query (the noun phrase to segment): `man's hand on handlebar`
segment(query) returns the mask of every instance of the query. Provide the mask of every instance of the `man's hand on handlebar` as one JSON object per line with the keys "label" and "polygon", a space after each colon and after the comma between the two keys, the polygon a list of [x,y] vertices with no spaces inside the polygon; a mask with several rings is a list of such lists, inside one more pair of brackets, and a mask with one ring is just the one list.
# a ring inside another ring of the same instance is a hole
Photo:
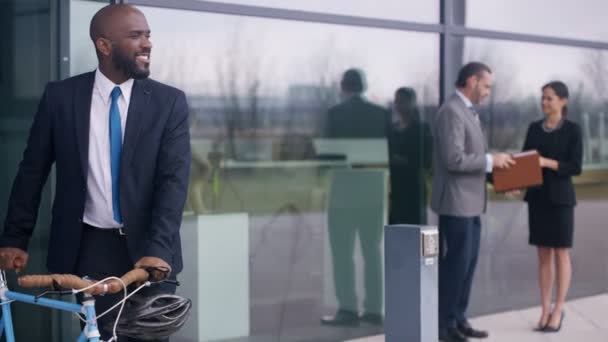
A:
{"label": "man's hand on handlebar", "polygon": [[[149,272],[142,268],[138,268],[130,271],[120,277],[120,281],[113,278],[99,282],[94,281],[70,274],[31,275],[22,276],[18,278],[19,284],[24,287],[47,287],[72,289],[95,295],[102,295],[108,293],[113,294],[124,290],[125,286],[132,284],[142,284],[149,279]],[[95,286],[90,286],[95,282]]]}
{"label": "man's hand on handlebar", "polygon": [[18,273],[23,270],[27,266],[28,260],[28,253],[18,248],[10,247],[4,247],[0,249],[0,269],[5,270],[14,270]]}
{"label": "man's hand on handlebar", "polygon": [[168,277],[171,271],[171,268],[168,263],[161,259],[157,257],[149,256],[145,256],[135,263],[134,268],[143,268],[147,270],[150,274],[150,279],[157,281],[163,280]]}

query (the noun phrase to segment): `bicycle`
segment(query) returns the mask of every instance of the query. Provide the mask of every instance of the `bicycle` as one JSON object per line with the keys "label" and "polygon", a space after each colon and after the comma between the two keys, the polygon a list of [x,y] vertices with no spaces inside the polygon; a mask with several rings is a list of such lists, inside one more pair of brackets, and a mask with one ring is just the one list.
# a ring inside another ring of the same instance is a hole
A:
{"label": "bicycle", "polygon": [[[23,287],[52,287],[53,290],[46,291],[36,296],[12,291],[8,289],[5,271],[0,269],[0,297],[2,309],[2,317],[0,321],[0,338],[3,334],[8,342],[15,342],[10,303],[14,301],[27,303],[75,313],[86,324],[76,342],[102,342],[97,324],[97,318],[104,316],[119,305],[121,305],[113,327],[113,336],[108,342],[116,340],[116,327],[127,299],[143,288],[150,285],[154,282],[149,280],[151,269],[136,268],[130,271],[121,277],[109,277],[99,281],[95,281],[68,274],[32,275],[23,276],[18,278],[19,285]],[[125,297],[99,316],[95,310],[95,295],[116,294],[122,290]],[[83,293],[82,305],[57,299],[43,298],[49,294],[78,294]],[[127,295],[127,286],[138,283],[143,283],[137,288]]]}

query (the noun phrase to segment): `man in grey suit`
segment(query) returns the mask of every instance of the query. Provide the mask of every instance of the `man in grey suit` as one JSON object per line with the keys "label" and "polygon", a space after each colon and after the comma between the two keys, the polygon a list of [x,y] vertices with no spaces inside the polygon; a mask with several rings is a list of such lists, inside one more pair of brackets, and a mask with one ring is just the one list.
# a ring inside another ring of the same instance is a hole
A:
{"label": "man in grey suit", "polygon": [[493,168],[506,168],[515,163],[510,155],[505,153],[489,154],[478,116],[473,106],[478,104],[491,93],[492,77],[490,68],[482,63],[471,62],[460,69],[456,83],[457,91],[448,98],[438,111],[434,121],[434,176],[431,209],[439,215],[439,222],[441,254],[439,269],[439,332],[440,340],[446,342],[457,342],[468,341],[468,337],[483,338],[488,336],[487,332],[473,329],[466,318],[466,313],[479,251],[480,239],[480,216],[486,210],[486,173],[490,173]]}

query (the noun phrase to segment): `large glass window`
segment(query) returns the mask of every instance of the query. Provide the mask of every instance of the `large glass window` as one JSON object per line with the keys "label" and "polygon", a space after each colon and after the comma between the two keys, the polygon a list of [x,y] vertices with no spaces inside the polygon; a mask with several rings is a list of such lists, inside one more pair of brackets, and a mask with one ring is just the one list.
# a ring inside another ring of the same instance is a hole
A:
{"label": "large glass window", "polygon": [[[350,328],[329,327],[320,320],[340,307],[377,315],[383,313],[382,228],[386,222],[436,223],[436,215],[426,215],[430,183],[430,117],[437,111],[440,67],[439,34],[434,34],[148,7],[141,7],[152,29],[152,78],[184,90],[189,100],[193,158],[188,198],[181,231],[185,265],[178,291],[194,300],[192,316],[175,340],[201,341],[337,341],[381,333],[383,325],[367,324]],[[467,37],[450,43],[447,65],[479,59],[492,67],[496,85],[491,96],[479,111],[491,151],[519,151],[529,122],[541,119],[540,86],[553,79],[563,80],[570,88],[569,118],[582,126],[584,143],[584,172],[574,180],[577,197],[572,298],[605,292],[608,278],[604,211],[608,210],[608,146],[606,129],[608,110],[608,51]],[[58,23],[63,2],[46,0],[0,1],[0,95],[0,150],[5,166],[0,172],[0,217],[5,217],[9,193],[44,84],[56,79]],[[489,186],[489,203],[483,219],[482,247],[470,311],[472,316],[537,305],[536,252],[528,243],[526,203],[496,195]],[[472,28],[596,41],[608,41],[603,23],[608,4],[603,0],[571,1],[455,0],[456,23]],[[221,3],[420,23],[439,23],[439,0],[340,1],[336,0],[216,0]],[[80,329],[76,316],[20,304],[14,306],[14,322],[18,340],[74,340]],[[71,76],[95,69],[98,63],[88,34],[91,16],[110,1],[71,0],[69,18],[69,38]],[[36,231],[30,243],[28,273],[44,272],[51,213],[52,186],[47,186],[43,193]],[[395,93],[400,88],[403,109],[394,103]],[[444,75],[451,85],[456,75]],[[14,274],[10,274],[11,287],[15,286]],[[250,9],[239,7],[250,16]]]}
{"label": "large glass window", "polygon": [[[380,332],[381,325],[339,330],[320,324],[321,315],[334,313],[338,306],[353,305],[360,311],[382,312],[382,228],[388,212],[388,159],[387,128],[395,117],[390,111],[395,91],[401,87],[410,87],[422,122],[436,107],[438,100],[438,35],[223,15],[142,7],[152,29],[152,78],[184,89],[190,103],[193,164],[190,195],[182,229],[184,236],[184,251],[198,257],[184,270],[183,279],[193,279],[194,288],[182,287],[194,297],[199,296],[196,314],[200,329],[186,330],[190,337],[201,338],[215,318],[208,315],[216,310],[231,310],[238,313],[225,331],[206,337],[213,339],[241,336],[338,340]],[[336,298],[351,289],[358,294],[348,304],[338,304]],[[418,210],[426,212],[426,204],[416,198]],[[363,92],[345,88],[356,86],[359,77]],[[423,145],[412,139],[413,151]],[[343,258],[354,260],[354,264],[342,263]]]}
{"label": "large glass window", "polygon": [[373,17],[387,19],[431,23],[436,23],[439,19],[439,0],[427,0],[423,1],[411,0],[382,0],[378,1],[358,0],[354,0],[346,2],[339,0],[292,0],[288,1],[276,0],[221,0],[218,2],[249,5],[319,12],[366,17]]}
{"label": "large glass window", "polygon": [[605,15],[608,11],[608,2],[601,0],[587,0],[583,2],[570,0],[559,1],[545,0],[528,1],[524,0],[495,0],[491,1],[479,0],[467,0],[462,2],[466,4],[465,25],[476,28],[521,33],[535,34],[565,38],[581,39],[599,41],[608,41],[608,32],[605,28]]}
{"label": "large glass window", "polygon": [[606,108],[605,82],[608,76],[604,63],[608,57],[606,51],[507,41],[501,41],[473,38],[466,38],[464,48],[464,60],[483,60],[492,67],[496,81],[493,93],[485,105],[487,112],[485,119],[489,135],[490,148],[516,150],[521,148],[526,128],[531,121],[541,119],[540,102],[540,87],[552,80],[563,80],[570,88],[569,118],[579,123],[587,135],[585,142],[587,147],[585,155],[585,165],[602,164],[607,161],[608,153],[598,139],[605,140],[604,136],[599,136],[599,131],[603,125]]}
{"label": "large glass window", "polygon": [[[586,296],[603,292],[608,278],[604,262],[608,256],[604,247],[608,242],[602,220],[602,212],[607,210],[608,186],[606,130],[608,107],[605,85],[608,80],[608,71],[605,67],[608,56],[606,51],[527,43],[473,38],[464,38],[463,61],[478,60],[485,62],[492,68],[495,79],[493,93],[481,108],[480,113],[491,151],[521,151],[528,124],[543,118],[540,106],[541,86],[553,80],[563,80],[569,88],[568,118],[578,123],[583,130],[584,150],[583,174],[574,178],[575,189],[578,201],[575,212],[575,232],[573,254],[573,280],[571,292],[572,297]],[[487,313],[536,305],[538,300],[536,272],[536,250],[527,244],[528,234],[527,209],[525,202],[510,200],[494,194],[490,187],[490,200],[484,223],[482,250],[477,270],[476,287],[472,301],[472,311],[476,313]]]}
{"label": "large glass window", "polygon": [[[0,169],[0,216],[3,223],[6,216],[9,196],[13,181],[23,154],[31,123],[36,111],[41,94],[47,82],[51,80],[55,59],[51,53],[52,34],[57,30],[50,24],[53,20],[50,0],[14,1],[0,1],[0,101],[2,105],[0,112],[0,153],[3,165]],[[48,340],[61,341],[61,337],[51,335],[57,316],[49,309],[30,306],[26,304],[13,305],[13,319],[16,337],[21,340],[36,340],[45,335]],[[51,198],[50,189],[48,185],[43,191],[36,232],[29,244],[29,260],[27,269],[28,273],[44,273],[46,269],[45,264],[46,249],[49,233]],[[15,290],[25,291],[17,287],[14,272],[8,272],[9,287]]]}
{"label": "large glass window", "polygon": [[[146,7],[142,7],[152,30],[152,78],[185,90],[190,106],[193,157],[189,193],[182,229],[186,266],[179,291],[195,301],[194,313],[180,338],[209,340],[238,339],[342,340],[381,332],[381,326],[367,325],[347,329],[329,327],[319,322],[322,315],[331,314],[346,301],[357,311],[382,312],[381,226],[388,221],[405,219],[386,215],[398,209],[410,223],[436,223],[435,215],[426,216],[431,145],[425,133],[437,108],[439,79],[438,35],[432,34]],[[492,68],[496,83],[492,95],[479,110],[491,151],[519,151],[529,122],[543,118],[539,107],[541,85],[560,78],[570,87],[569,118],[582,126],[585,146],[583,174],[575,179],[577,199],[575,238],[574,260],[573,297],[603,292],[608,275],[600,261],[606,240],[598,212],[608,209],[603,201],[608,195],[608,147],[605,128],[608,111],[608,52],[599,50],[465,37],[450,46],[459,50],[448,55],[460,61],[481,60]],[[490,186],[488,210],[484,216],[482,248],[471,309],[472,315],[536,305],[538,296],[534,248],[527,245],[527,212],[525,203],[494,194]],[[468,1],[462,11],[467,27],[592,40],[607,39],[592,17],[583,17],[583,9],[605,7],[599,1],[576,7],[520,3]],[[420,22],[437,22],[439,10],[437,1],[383,1],[383,5],[326,1],[223,0],[227,3]],[[103,3],[73,0],[71,20],[71,74],[95,69],[96,59],[88,34],[89,19]],[[421,129],[412,130],[393,102],[396,89],[406,87],[400,93],[410,101]],[[451,84],[457,75],[445,75],[446,82]]]}
{"label": "large glass window", "polygon": [[94,51],[94,47],[89,35],[90,20],[97,11],[108,4],[107,2],[79,0],[71,0],[70,5],[70,28],[69,33],[70,45],[70,74],[75,75],[94,70],[97,66],[97,59]]}

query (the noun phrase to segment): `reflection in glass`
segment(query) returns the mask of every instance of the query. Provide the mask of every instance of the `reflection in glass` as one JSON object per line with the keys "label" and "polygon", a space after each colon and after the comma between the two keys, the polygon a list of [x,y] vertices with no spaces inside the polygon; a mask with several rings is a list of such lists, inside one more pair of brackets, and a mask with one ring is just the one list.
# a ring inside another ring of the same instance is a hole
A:
{"label": "reflection in glass", "polygon": [[[339,138],[327,137],[328,111],[345,99],[341,93],[340,81],[345,70],[352,67],[363,70],[369,85],[365,93],[366,102],[374,108],[386,108],[391,101],[394,90],[404,83],[411,84],[417,93],[421,113],[432,112],[438,100],[438,47],[436,35],[367,28],[278,20],[142,7],[152,29],[151,78],[179,87],[187,93],[190,106],[193,166],[188,210],[185,214],[184,235],[199,224],[207,239],[217,239],[217,254],[236,246],[232,258],[250,274],[248,283],[238,283],[248,289],[233,306],[240,308],[245,305],[251,339],[308,339],[341,340],[381,332],[381,327],[366,324],[347,330],[321,325],[319,318],[338,309],[335,293],[328,221],[340,181],[350,184],[351,171],[366,178],[374,195],[371,202],[347,196],[340,208],[360,206],[360,226],[366,219],[372,239],[360,234],[363,244],[355,244],[350,254],[354,279],[339,277],[336,281],[346,280],[358,294],[364,294],[364,268],[371,268],[368,284],[373,287],[368,306],[356,299],[358,311],[381,312],[381,240],[387,205],[386,176],[388,165],[385,115],[366,127],[372,133],[344,134]],[[207,251],[208,259],[195,263],[181,275],[185,279],[202,279],[213,277],[209,270],[225,267],[212,249]],[[234,213],[245,214],[247,227],[217,229],[200,222],[218,222]],[[336,132],[354,123],[356,118],[345,114],[334,121]],[[201,254],[195,238],[182,241],[184,253]],[[214,301],[199,305],[202,319],[216,311]],[[212,294],[205,294],[205,298],[221,296],[221,286]],[[235,245],[244,241],[249,249],[245,251]],[[347,156],[342,158],[326,158],[333,153]],[[356,181],[353,189],[360,192],[363,186]],[[241,253],[249,256],[247,260],[239,260]],[[216,276],[227,277],[231,273],[221,272]],[[233,326],[245,327],[240,319]],[[235,241],[232,245],[218,241]],[[189,270],[200,275],[187,274]]]}
{"label": "reflection in glass", "polygon": [[350,69],[345,71],[340,82],[343,100],[342,102],[330,108],[327,115],[327,137],[332,138],[386,138],[387,114],[386,109],[367,101],[363,96],[366,86],[363,71],[355,69]]}
{"label": "reflection in glass", "polygon": [[426,224],[426,211],[427,191],[426,176],[430,170],[432,157],[430,128],[427,122],[421,119],[415,90],[407,87],[401,87],[395,92],[394,109],[394,119],[390,126],[389,134],[390,172],[391,177],[390,188],[390,207],[389,224]]}
{"label": "reflection in glass", "polygon": [[94,70],[97,66],[97,59],[95,55],[93,44],[89,35],[89,27],[91,18],[98,10],[107,5],[107,2],[80,0],[70,0],[70,28],[69,32],[70,36],[70,75],[76,75]]}
{"label": "reflection in glass", "polygon": [[219,2],[237,4],[282,8],[286,9],[299,10],[337,14],[379,18],[410,21],[436,23],[439,19],[439,0],[427,0],[423,1],[411,0],[382,0],[374,2],[365,0],[353,0],[346,2],[339,0],[292,0],[288,1],[276,0],[219,0]]}
{"label": "reflection in glass", "polygon": [[[382,291],[381,252],[380,247],[384,214],[384,186],[383,173],[376,171],[342,170],[333,173],[330,200],[328,208],[328,228],[331,253],[335,294],[338,302],[338,309],[335,315],[322,317],[321,323],[331,326],[352,326],[359,323],[359,302],[356,290],[354,252],[355,241],[358,236],[365,265],[363,277],[364,281],[363,309],[362,319],[376,325],[382,324]],[[343,74],[340,82],[343,101],[329,109],[327,115],[327,140],[353,139],[360,138],[364,144],[371,138],[379,141],[369,142],[383,144],[384,149],[376,152],[386,156],[386,133],[388,114],[386,109],[367,101],[362,94],[366,89],[365,74],[362,70],[348,69]],[[341,150],[329,154],[339,159]],[[351,162],[350,154],[346,153],[342,158]]]}
{"label": "reflection in glass", "polygon": [[557,2],[550,0],[538,0],[534,1],[518,0],[467,0],[462,2],[466,3],[465,17],[467,26],[475,28],[558,37],[599,41],[608,41],[608,35],[604,25],[605,19],[605,13],[608,13],[608,2],[601,0],[587,0],[583,2],[572,0],[565,0]]}
{"label": "reflection in glass", "polygon": [[602,118],[606,109],[605,80],[608,80],[608,75],[601,63],[608,61],[608,55],[605,51],[506,41],[498,41],[466,37],[464,47],[464,60],[480,60],[485,62],[492,68],[495,79],[495,86],[491,95],[486,101],[482,118],[489,133],[489,148],[499,150],[518,150],[521,146],[528,123],[542,117],[537,96],[538,89],[549,80],[560,79],[569,84],[573,95],[569,108],[572,114],[569,118],[582,125],[584,130],[590,134],[586,139],[586,143],[597,147],[591,146],[590,152],[585,159],[586,164],[608,162],[608,152],[604,148],[601,156],[599,150],[603,144],[596,143],[596,139],[606,139],[598,136],[598,128],[604,125]]}

